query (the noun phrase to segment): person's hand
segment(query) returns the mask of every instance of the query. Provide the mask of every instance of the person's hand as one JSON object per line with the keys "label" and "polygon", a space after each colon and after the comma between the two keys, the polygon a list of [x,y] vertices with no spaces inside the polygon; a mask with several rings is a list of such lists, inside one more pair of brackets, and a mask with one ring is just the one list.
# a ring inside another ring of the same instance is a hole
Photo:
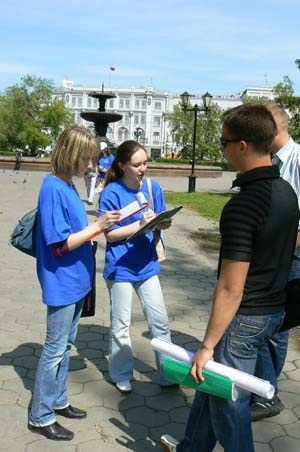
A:
{"label": "person's hand", "polygon": [[147,212],[143,213],[142,218],[140,221],[140,227],[142,227],[149,223],[152,220],[156,217],[155,211],[154,213],[153,210],[148,210]]}
{"label": "person's hand", "polygon": [[96,222],[97,221],[99,226],[101,230],[105,230],[107,229],[118,222],[120,217],[120,215],[119,211],[108,211],[102,216],[97,218]]}
{"label": "person's hand", "polygon": [[169,228],[170,228],[170,227],[172,223],[172,219],[166,219],[162,221],[156,225],[156,228],[160,230],[165,230]]}
{"label": "person's hand", "polygon": [[205,346],[201,346],[195,354],[192,360],[192,365],[191,372],[190,372],[195,381],[198,383],[201,381],[204,381],[204,377],[202,373],[202,371],[206,364],[209,360],[213,359],[213,354],[214,350],[212,349],[206,348]]}

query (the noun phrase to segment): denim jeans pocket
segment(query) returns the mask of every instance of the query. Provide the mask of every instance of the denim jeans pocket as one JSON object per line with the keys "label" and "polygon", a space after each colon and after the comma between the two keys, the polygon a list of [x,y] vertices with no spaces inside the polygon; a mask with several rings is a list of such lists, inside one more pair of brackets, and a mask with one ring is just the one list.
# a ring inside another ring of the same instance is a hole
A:
{"label": "denim jeans pocket", "polygon": [[262,344],[265,338],[265,334],[267,327],[268,323],[268,319],[264,316],[252,316],[238,315],[236,319],[235,325],[229,336],[229,351],[236,356],[243,358],[249,359],[255,357],[257,352],[257,348]]}

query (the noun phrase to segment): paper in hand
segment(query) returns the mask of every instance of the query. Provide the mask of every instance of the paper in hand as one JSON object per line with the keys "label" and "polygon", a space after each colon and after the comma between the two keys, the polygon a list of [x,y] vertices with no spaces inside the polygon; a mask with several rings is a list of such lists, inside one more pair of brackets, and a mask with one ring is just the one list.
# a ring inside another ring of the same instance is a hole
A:
{"label": "paper in hand", "polygon": [[119,210],[120,214],[119,222],[120,222],[126,219],[132,215],[140,211],[149,206],[148,202],[142,192],[137,193],[137,199]]}

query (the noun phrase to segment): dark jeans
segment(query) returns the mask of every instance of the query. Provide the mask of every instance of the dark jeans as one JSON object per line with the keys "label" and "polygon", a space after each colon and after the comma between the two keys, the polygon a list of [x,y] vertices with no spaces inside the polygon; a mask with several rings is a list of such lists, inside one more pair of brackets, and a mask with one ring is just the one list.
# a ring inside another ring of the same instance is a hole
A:
{"label": "dark jeans", "polygon": [[[289,331],[284,332],[275,334],[258,352],[256,368],[255,372],[255,376],[268,381],[275,387],[275,395],[278,391],[277,380],[281,372],[285,362],[287,352],[289,336]],[[257,395],[253,395],[252,401],[265,401],[267,400]]]}
{"label": "dark jeans", "polygon": [[[250,400],[251,396],[249,392],[240,390],[238,400],[233,402],[199,392],[196,393],[187,424],[184,441],[176,448],[181,452],[212,452],[218,440],[225,452],[254,452],[250,410]],[[215,361],[254,375],[258,351],[274,334],[280,325],[284,314],[282,313],[260,316],[250,316],[236,315],[215,349],[214,356]]]}

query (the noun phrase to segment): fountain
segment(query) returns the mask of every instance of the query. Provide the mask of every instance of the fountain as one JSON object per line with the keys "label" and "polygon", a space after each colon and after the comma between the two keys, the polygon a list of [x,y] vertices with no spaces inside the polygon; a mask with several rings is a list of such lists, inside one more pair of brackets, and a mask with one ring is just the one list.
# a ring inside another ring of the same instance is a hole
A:
{"label": "fountain", "polygon": [[99,106],[98,110],[92,111],[84,111],[80,113],[81,117],[87,121],[95,123],[94,124],[95,131],[97,136],[100,141],[104,141],[110,144],[106,136],[108,124],[111,123],[116,122],[122,119],[122,115],[120,114],[110,112],[106,112],[105,106],[107,99],[115,98],[117,96],[111,92],[104,92],[104,86],[102,83],[102,91],[93,91],[87,94],[89,97],[97,98],[99,102]]}

